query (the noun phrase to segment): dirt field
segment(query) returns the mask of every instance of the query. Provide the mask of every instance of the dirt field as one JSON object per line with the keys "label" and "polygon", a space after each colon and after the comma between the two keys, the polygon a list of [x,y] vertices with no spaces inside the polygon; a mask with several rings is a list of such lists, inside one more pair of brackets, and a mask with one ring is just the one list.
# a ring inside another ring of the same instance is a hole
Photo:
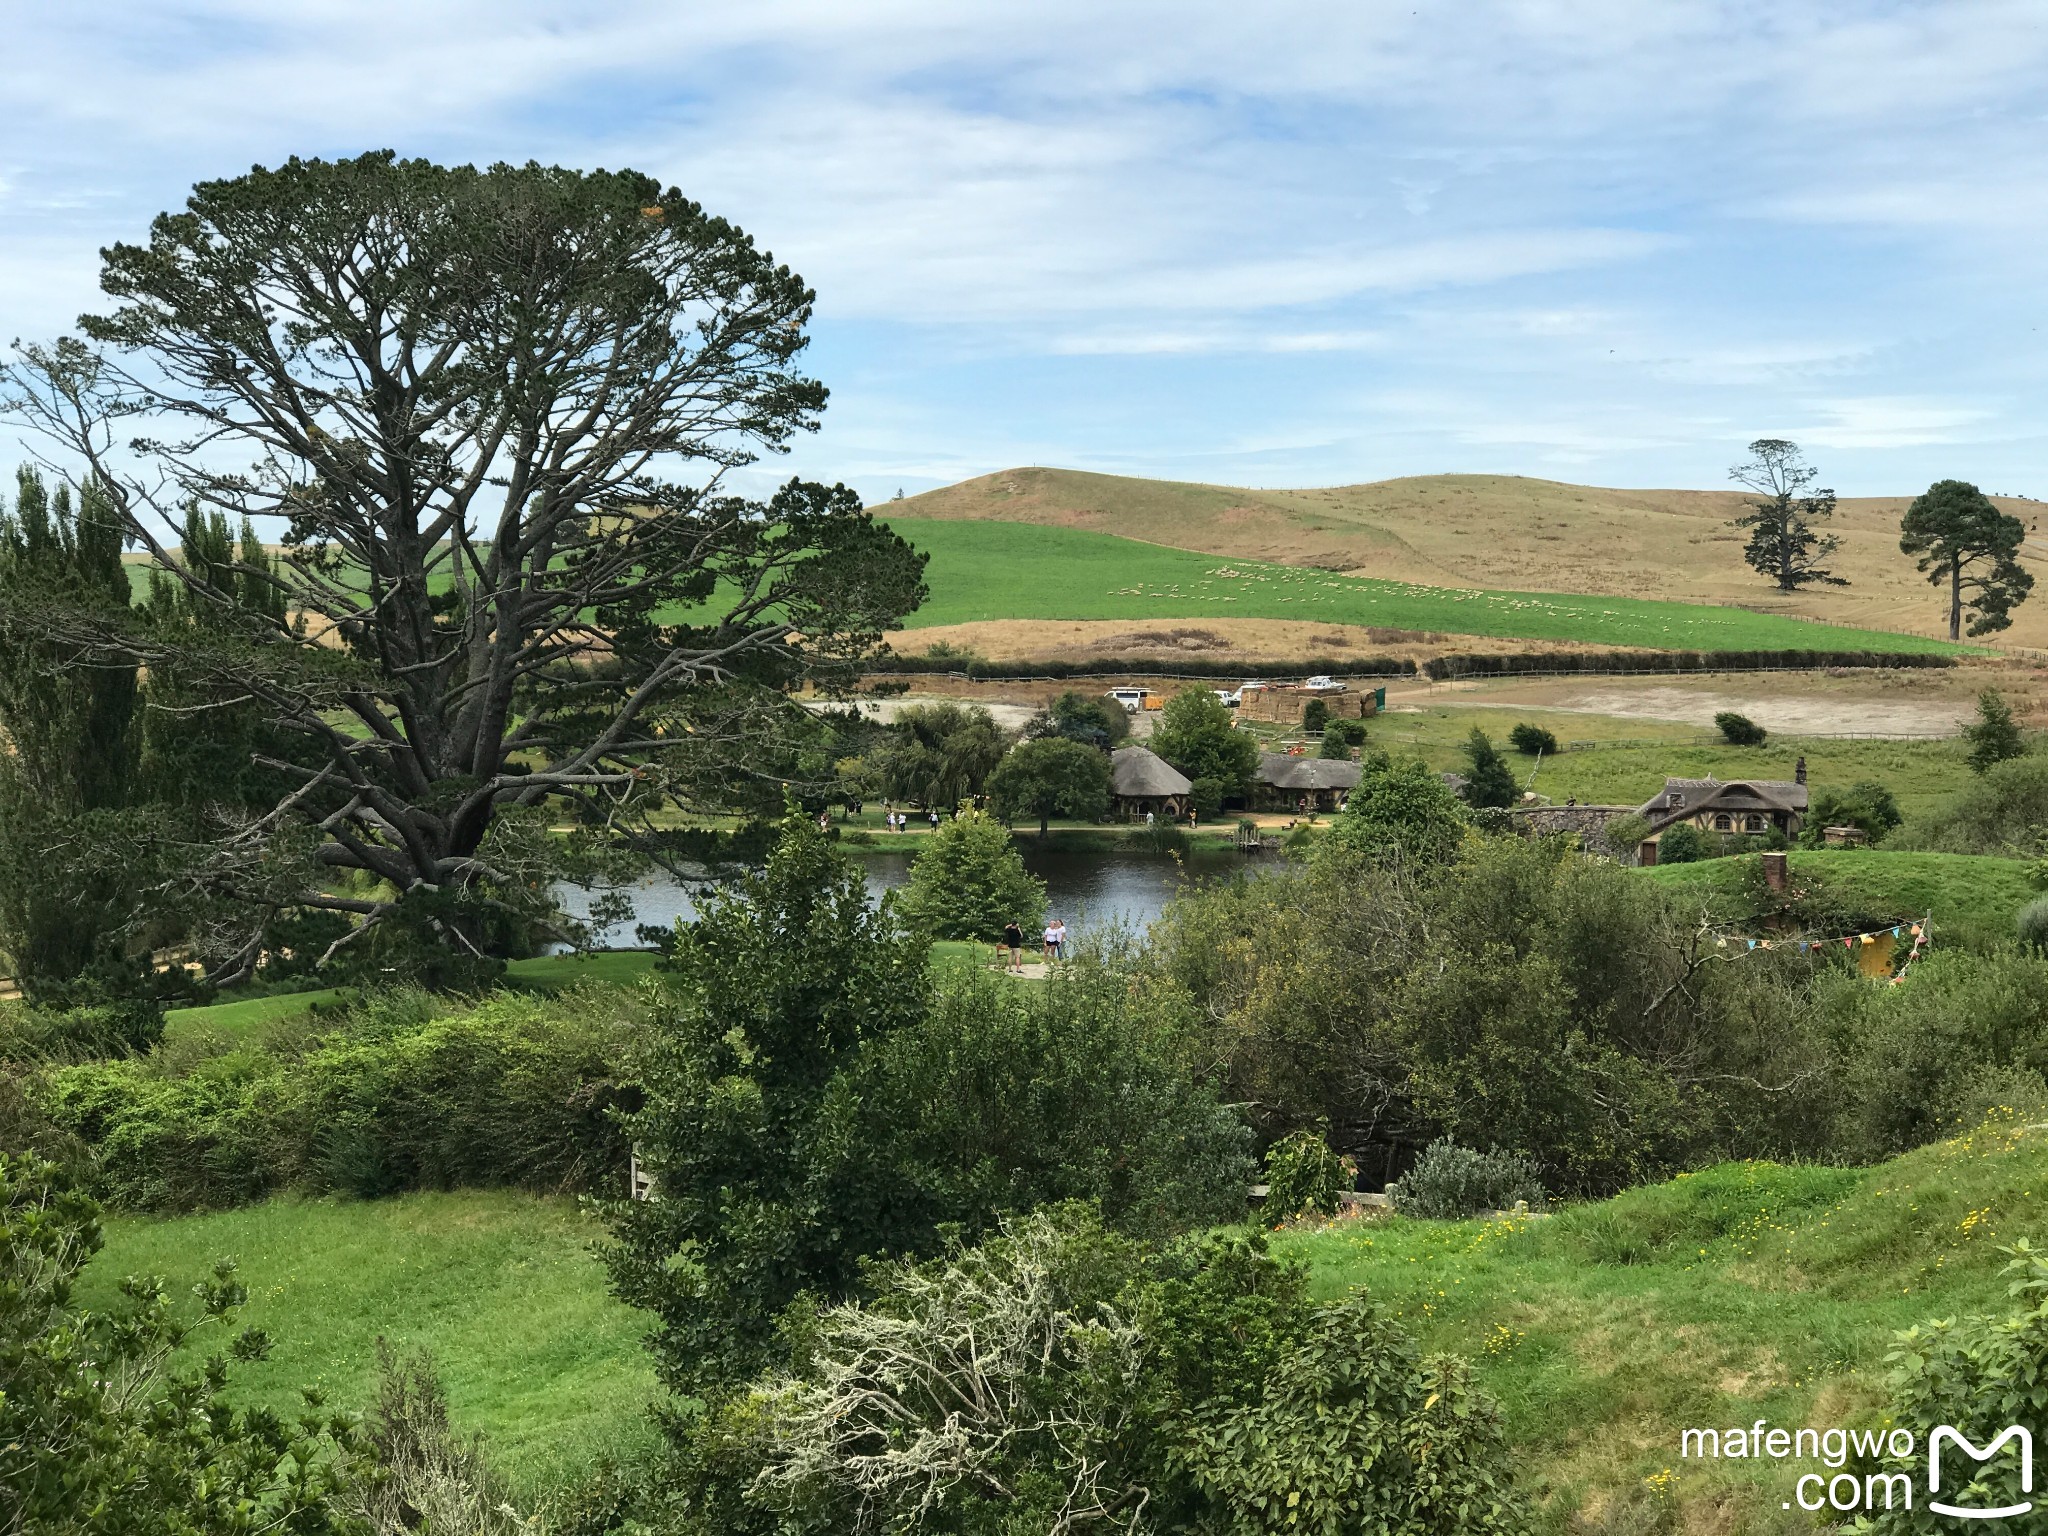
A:
{"label": "dirt field", "polygon": [[1711,730],[1715,713],[1739,712],[1780,734],[1863,734],[1906,738],[1949,736],[1974,715],[1978,691],[1996,685],[2023,715],[2039,718],[2048,702],[2039,671],[1983,666],[1944,671],[1856,673],[1735,673],[1676,678],[1556,678],[1399,685],[1389,689],[1390,709],[1456,701],[1460,705],[1688,724]]}
{"label": "dirt field", "polygon": [[[1005,470],[888,505],[884,516],[978,518],[1079,527],[1189,549],[1438,585],[1475,585],[1504,590],[1621,595],[1733,606],[1854,626],[1937,636],[1946,633],[1942,600],[1898,548],[1898,522],[1911,495],[1844,500],[1825,530],[1843,541],[1833,566],[1851,584],[1782,597],[1741,560],[1744,534],[1729,523],[1746,505],[1737,491],[1617,490],[1512,476],[1456,475],[1407,478],[1325,489],[1263,490],[1146,480],[1040,468]],[[2042,595],[2016,610],[2014,625],[1996,643],[2048,648],[2048,585]],[[2038,573],[2048,568],[2048,507],[2024,499],[1999,500],[2031,528],[2025,558]]]}

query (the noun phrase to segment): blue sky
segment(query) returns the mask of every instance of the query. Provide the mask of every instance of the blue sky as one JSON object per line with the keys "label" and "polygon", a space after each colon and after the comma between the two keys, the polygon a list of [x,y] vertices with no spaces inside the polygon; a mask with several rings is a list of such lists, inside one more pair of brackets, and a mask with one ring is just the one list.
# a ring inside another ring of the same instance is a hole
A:
{"label": "blue sky", "polygon": [[2048,296],[2048,4],[1976,0],[1917,4],[1478,0],[1353,5],[755,0],[747,4],[527,4],[517,0],[230,0],[54,6],[14,0],[0,75],[0,337],[49,337],[94,303],[97,247],[139,234],[194,181],[285,158],[387,147],[439,159],[637,166],[740,223],[820,292],[810,366],[834,391],[823,429],[773,470],[846,480],[874,499],[1024,462],[1254,485],[1333,484],[1440,471],[1510,472],[1613,485],[1715,487],[1752,436],[1795,437],[1843,494],[1910,492],[1951,474],[1999,492],[2048,495]]}

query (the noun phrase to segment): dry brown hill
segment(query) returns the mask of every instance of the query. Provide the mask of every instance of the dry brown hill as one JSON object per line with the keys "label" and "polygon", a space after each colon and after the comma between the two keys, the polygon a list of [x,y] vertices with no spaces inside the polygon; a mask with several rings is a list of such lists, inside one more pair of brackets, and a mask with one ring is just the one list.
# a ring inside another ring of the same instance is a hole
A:
{"label": "dry brown hill", "polygon": [[[1723,604],[1859,627],[1939,636],[1946,625],[1942,600],[1897,548],[1897,525],[1910,496],[1844,499],[1829,529],[1843,540],[1834,567],[1851,585],[1782,597],[1740,558],[1745,534],[1729,524],[1744,504],[1740,491],[1609,490],[1514,476],[1456,475],[1413,477],[1326,489],[1256,490],[1033,467],[1003,471],[888,504],[904,516],[1033,522],[1077,527],[1206,552],[1441,585],[1474,585],[1511,590],[1609,594]],[[1994,643],[2048,648],[2048,580],[2034,599],[2016,611],[2014,626]],[[2001,497],[1999,504],[2029,524],[2028,564],[2048,577],[2048,504]]]}

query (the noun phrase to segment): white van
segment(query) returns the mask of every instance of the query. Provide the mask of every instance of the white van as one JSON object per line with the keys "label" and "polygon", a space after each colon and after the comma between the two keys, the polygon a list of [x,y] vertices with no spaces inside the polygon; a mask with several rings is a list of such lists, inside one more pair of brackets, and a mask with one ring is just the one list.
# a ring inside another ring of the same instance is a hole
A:
{"label": "white van", "polygon": [[1114,688],[1108,691],[1107,696],[1118,702],[1128,714],[1137,714],[1144,706],[1145,690],[1141,688]]}

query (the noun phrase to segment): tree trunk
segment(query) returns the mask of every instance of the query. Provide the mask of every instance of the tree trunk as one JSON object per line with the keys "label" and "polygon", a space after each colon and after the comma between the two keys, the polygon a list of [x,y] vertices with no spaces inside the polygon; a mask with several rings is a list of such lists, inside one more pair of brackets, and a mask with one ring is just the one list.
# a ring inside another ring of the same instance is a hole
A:
{"label": "tree trunk", "polygon": [[1047,838],[1049,831],[1049,814],[1042,814],[1040,820],[1039,832],[1038,834],[1041,839]]}
{"label": "tree trunk", "polygon": [[1958,642],[1960,637],[1962,603],[1960,596],[1960,571],[1962,562],[1959,557],[1951,562],[1951,597],[1950,638],[1952,642]]}
{"label": "tree trunk", "polygon": [[1788,506],[1782,512],[1779,531],[1780,545],[1780,565],[1779,582],[1781,592],[1796,592],[1792,566],[1792,531],[1793,517]]}

